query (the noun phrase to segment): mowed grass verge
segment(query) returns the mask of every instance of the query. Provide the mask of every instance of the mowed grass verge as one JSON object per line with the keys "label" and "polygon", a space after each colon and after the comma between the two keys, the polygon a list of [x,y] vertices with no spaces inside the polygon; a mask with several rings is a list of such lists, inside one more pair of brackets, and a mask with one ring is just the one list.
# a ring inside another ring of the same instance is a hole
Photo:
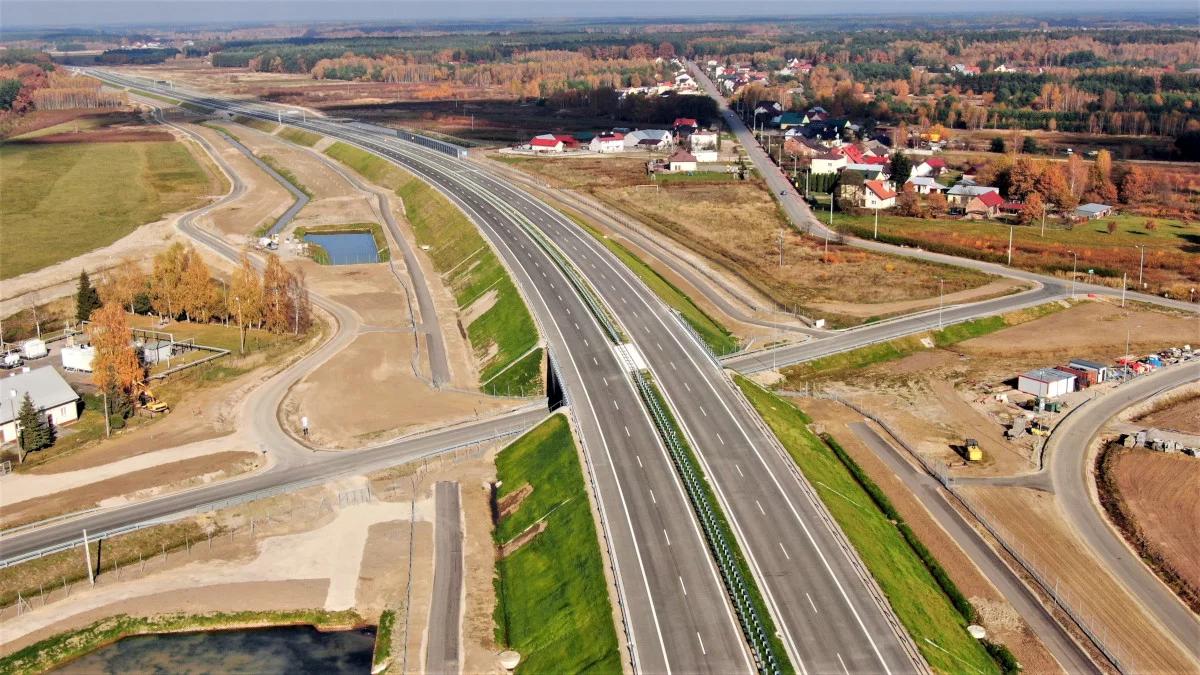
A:
{"label": "mowed grass verge", "polygon": [[684,292],[660,274],[622,244],[588,224],[577,214],[568,211],[566,215],[594,237],[628,267],[661,299],[670,307],[680,313],[683,318],[700,336],[715,354],[723,355],[738,351],[740,342],[727,329],[703,310]]}
{"label": "mowed grass verge", "polygon": [[[453,293],[460,310],[470,311],[471,305],[477,301],[491,302],[490,307],[479,313],[464,327],[480,365],[480,377],[483,390],[490,391],[488,382],[530,351],[538,342],[537,328],[514,283],[490,245],[466,215],[439,192],[414,176],[381,158],[348,144],[338,142],[331,145],[325,152],[373,182],[393,190],[403,201],[406,216],[412,226],[418,244],[425,247],[436,269]],[[522,369],[533,379],[523,382],[509,380],[505,383],[526,391],[534,390],[542,379],[538,369]]]}
{"label": "mowed grass verge", "polygon": [[984,317],[948,326],[928,333],[910,335],[833,354],[793,366],[780,369],[790,387],[811,379],[825,378],[904,357],[927,348],[921,341],[926,338],[930,339],[936,348],[946,348],[963,341],[982,336],[1013,326],[1040,318],[1064,309],[1062,304],[1055,302],[1024,309],[1002,315]]}
{"label": "mowed grass verge", "polygon": [[318,134],[288,126],[279,131],[277,135],[292,142],[309,147],[315,145],[322,137]]}
{"label": "mowed grass verge", "polygon": [[498,522],[493,536],[497,545],[503,545],[542,521],[546,530],[497,562],[495,623],[497,642],[522,654],[518,673],[544,673],[621,672],[621,659],[596,530],[573,437],[566,417],[560,414],[549,418],[496,455],[497,478],[502,482],[496,498],[501,499],[528,484],[533,489],[514,511]]}
{"label": "mowed grass verge", "polygon": [[3,223],[4,252],[0,259],[0,280],[37,270],[112,243],[145,224],[161,219],[164,215],[197,205],[201,197],[215,190],[215,182],[182,143],[157,141],[124,143],[18,144],[0,144],[0,219]]}
{"label": "mowed grass verge", "polygon": [[808,429],[804,413],[788,402],[739,375],[736,383],[789,453],[847,536],[880,586],[894,611],[931,667],[941,673],[1000,673],[999,669],[982,644],[967,633],[966,622],[897,528],[875,504],[869,494],[825,443]]}

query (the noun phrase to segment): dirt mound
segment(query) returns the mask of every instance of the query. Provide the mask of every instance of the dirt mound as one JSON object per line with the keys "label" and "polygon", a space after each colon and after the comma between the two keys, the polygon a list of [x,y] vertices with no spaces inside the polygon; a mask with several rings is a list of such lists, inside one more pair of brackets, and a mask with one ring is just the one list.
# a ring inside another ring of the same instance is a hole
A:
{"label": "dirt mound", "polygon": [[501,545],[499,552],[499,558],[503,559],[512,554],[531,541],[547,528],[547,521],[541,520],[528,528],[523,532],[508,542]]}
{"label": "dirt mound", "polygon": [[498,501],[497,506],[498,517],[502,519],[516,512],[525,499],[533,492],[533,486],[528,483],[517,490],[506,495]]}
{"label": "dirt mound", "polygon": [[1189,434],[1200,434],[1200,393],[1189,396],[1185,396],[1170,402],[1165,406],[1139,418],[1138,422],[1155,428]]}

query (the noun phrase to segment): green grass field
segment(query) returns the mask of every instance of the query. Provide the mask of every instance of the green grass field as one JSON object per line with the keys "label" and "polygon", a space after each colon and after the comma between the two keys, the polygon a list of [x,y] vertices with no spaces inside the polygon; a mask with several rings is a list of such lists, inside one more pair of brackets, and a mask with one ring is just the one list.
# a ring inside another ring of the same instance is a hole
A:
{"label": "green grass field", "polygon": [[[536,326],[506,269],[477,228],[455,205],[430,186],[392,164],[363,150],[339,142],[330,146],[325,153],[342,162],[373,182],[392,189],[403,200],[406,216],[411,224],[419,245],[426,246],[435,267],[454,294],[460,309],[465,309],[481,297],[494,292],[496,302],[465,327],[476,356],[480,359],[481,381],[486,382],[529,352],[539,341]],[[511,382],[515,389],[531,390],[537,381]],[[533,376],[534,369],[524,369]]]}
{"label": "green grass field", "polygon": [[1049,303],[1012,312],[1004,315],[985,317],[956,324],[924,334],[915,334],[838,353],[782,369],[789,385],[793,386],[811,378],[832,376],[901,358],[927,348],[921,342],[922,337],[929,337],[937,348],[943,348],[1051,314],[1064,309],[1060,303]]}
{"label": "green grass field", "polygon": [[270,134],[274,133],[279,127],[277,124],[261,119],[243,116],[236,116],[233,121],[238,123],[264,132]]}
{"label": "green grass field", "polygon": [[147,223],[196,205],[214,186],[211,178],[182,143],[168,142],[139,142],[26,145],[0,144],[0,220],[3,224],[4,251],[0,258],[0,279],[7,279],[57,263],[110,244]]}
{"label": "green grass field", "polygon": [[670,307],[679,312],[692,328],[696,331],[715,354],[722,355],[732,353],[739,348],[738,340],[726,328],[697,306],[689,296],[652,268],[623,245],[587,224],[578,215],[568,212],[569,217],[598,240],[624,263],[654,292]]}
{"label": "green grass field", "polygon": [[736,377],[737,384],[787,450],[841,527],[882,589],[893,609],[934,671],[944,673],[1000,673],[999,669],[982,644],[967,633],[966,622],[897,528],[875,505],[871,497],[824,442],[808,429],[803,414],[793,405],[744,378]]}
{"label": "green grass field", "polygon": [[621,659],[595,526],[578,457],[567,419],[562,414],[553,416],[500,452],[496,458],[497,477],[502,483],[496,498],[502,498],[527,484],[534,488],[516,510],[498,523],[494,535],[497,546],[509,541],[539,521],[544,521],[547,528],[530,541],[497,563],[495,623],[497,642],[519,652],[522,657],[517,673],[620,673]]}
{"label": "green grass field", "polygon": [[322,137],[318,134],[291,127],[284,127],[277,135],[292,142],[309,147],[315,145]]}

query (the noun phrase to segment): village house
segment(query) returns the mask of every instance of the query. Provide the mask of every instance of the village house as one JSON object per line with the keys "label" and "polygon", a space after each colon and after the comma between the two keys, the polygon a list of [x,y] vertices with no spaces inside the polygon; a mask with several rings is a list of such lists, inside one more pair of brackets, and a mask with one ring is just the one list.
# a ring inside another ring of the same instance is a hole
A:
{"label": "village house", "polygon": [[9,443],[17,440],[19,433],[17,420],[25,395],[29,395],[35,408],[51,425],[58,426],[72,422],[78,419],[80,397],[51,365],[17,373],[0,379],[4,392],[4,401],[0,403],[0,443]]}
{"label": "village house", "polygon": [[693,172],[697,170],[697,158],[690,153],[682,149],[678,149],[667,159],[667,166],[669,171],[674,172]]}
{"label": "village house", "polygon": [[666,130],[644,129],[626,133],[623,140],[626,150],[639,149],[649,150],[664,149],[670,146],[672,142],[672,133]]}
{"label": "village house", "polygon": [[676,142],[681,143],[688,137],[698,129],[698,122],[693,118],[676,118],[672,126]]}
{"label": "village house", "polygon": [[718,161],[718,155],[719,133],[714,130],[698,130],[691,135],[688,140],[689,151],[695,156],[698,162],[714,162]]}
{"label": "village house", "polygon": [[829,152],[828,148],[818,142],[798,136],[786,137],[784,144],[784,152],[792,156],[799,157],[807,157],[812,158]]}
{"label": "village house", "polygon": [[864,171],[847,169],[843,171],[840,177],[837,192],[839,201],[848,204],[861,208],[878,209],[887,209],[895,206],[897,194],[887,181],[867,175]]}
{"label": "village house", "polygon": [[845,155],[839,151],[835,150],[812,158],[810,165],[810,171],[814,174],[832,174],[837,172],[846,166],[847,162]]}
{"label": "village house", "polygon": [[1006,204],[1005,200],[1001,197],[998,191],[989,191],[977,195],[968,200],[964,208],[964,212],[967,218],[974,217],[990,219],[994,218],[1001,214],[1002,207]]}
{"label": "village house", "polygon": [[1078,206],[1072,213],[1073,217],[1079,219],[1094,220],[1108,216],[1113,213],[1113,207],[1108,205],[1097,203],[1089,203]]}
{"label": "village house", "polygon": [[853,171],[863,174],[867,180],[883,180],[887,177],[885,167],[877,164],[855,163],[848,162],[842,170],[843,173]]}
{"label": "village house", "polygon": [[927,176],[916,176],[908,179],[905,183],[913,186],[914,190],[917,194],[926,195],[933,193],[945,193],[948,188],[937,182],[934,178]]}
{"label": "village house", "polygon": [[[954,186],[946,193],[948,205],[951,212],[964,213],[969,203],[974,199],[983,194],[990,193],[995,193],[999,198],[999,188],[987,186],[970,185],[959,183]],[[1001,198],[1000,202],[1004,202]]]}
{"label": "village house", "polygon": [[599,153],[612,153],[623,152],[625,149],[624,134],[619,132],[604,132],[593,137],[590,142],[589,148],[592,152]]}
{"label": "village house", "polygon": [[910,177],[926,177],[937,178],[947,169],[947,165],[944,159],[939,157],[930,157],[919,164],[912,166]]}

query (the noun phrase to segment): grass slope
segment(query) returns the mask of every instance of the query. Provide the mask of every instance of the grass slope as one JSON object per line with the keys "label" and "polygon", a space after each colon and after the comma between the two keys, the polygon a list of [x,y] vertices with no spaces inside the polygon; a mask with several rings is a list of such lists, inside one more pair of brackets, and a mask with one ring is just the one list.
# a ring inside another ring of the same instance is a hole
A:
{"label": "grass slope", "polygon": [[321,140],[321,135],[292,127],[284,127],[277,135],[295,143],[309,147],[311,147]]}
{"label": "grass slope", "polygon": [[566,417],[556,414],[500,452],[496,457],[497,477],[503,483],[497,494],[499,499],[527,484],[534,488],[516,510],[498,523],[494,535],[497,544],[506,543],[543,519],[547,528],[519,549],[497,562],[495,621],[498,641],[523,655],[517,673],[546,673],[621,672],[621,660],[595,526],[576,449]]}
{"label": "grass slope", "polygon": [[740,376],[735,378],[739,387],[781,442],[828,508],[879,584],[898,617],[913,638],[922,654],[935,671],[945,673],[975,672],[998,673],[999,669],[984,647],[966,632],[966,622],[898,529],[873,502],[872,498],[825,443],[808,429],[803,413],[793,405]]}
{"label": "grass slope", "polygon": [[29,145],[0,145],[0,219],[3,223],[4,251],[0,258],[0,279],[6,279],[60,262],[112,243],[146,223],[154,222],[167,214],[191,207],[214,185],[209,176],[181,142],[136,142]]}
{"label": "grass slope", "polygon": [[578,215],[567,212],[568,216],[597,239],[627,266],[657,295],[671,308],[679,312],[684,319],[701,337],[712,351],[719,356],[737,351],[739,344],[737,339],[722,325],[694,303],[690,297],[648,265],[625,246],[587,224]]}
{"label": "grass slope", "polygon": [[[480,362],[481,381],[486,382],[529,352],[539,341],[536,326],[515,285],[493,250],[471,221],[451,202],[430,186],[392,164],[363,150],[338,142],[327,148],[326,154],[342,162],[373,182],[393,189],[401,199],[419,245],[427,247],[434,266],[453,293],[461,310],[490,292],[495,292],[495,303],[466,326],[467,335]],[[538,379],[512,383],[515,388],[533,389],[540,381],[540,372],[525,370]]]}

